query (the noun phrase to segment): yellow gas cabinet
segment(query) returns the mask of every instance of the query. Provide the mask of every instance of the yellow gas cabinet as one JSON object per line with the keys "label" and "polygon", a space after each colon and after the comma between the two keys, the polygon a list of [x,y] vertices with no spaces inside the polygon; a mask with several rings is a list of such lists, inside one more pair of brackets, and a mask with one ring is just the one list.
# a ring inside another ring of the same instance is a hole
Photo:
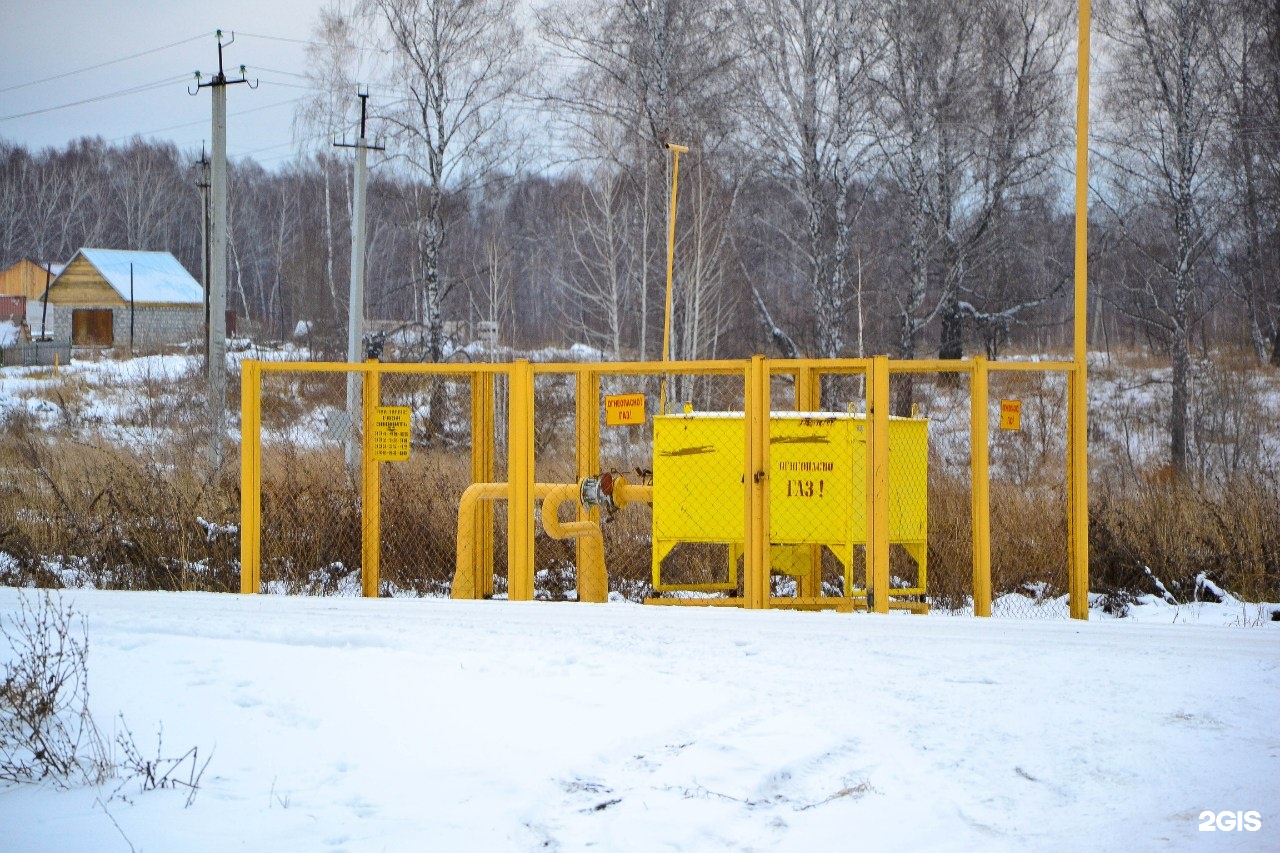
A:
{"label": "yellow gas cabinet", "polygon": [[[653,583],[655,590],[731,590],[737,587],[737,567],[744,541],[744,483],[745,431],[742,413],[710,412],[658,416],[654,418],[653,499]],[[818,548],[828,547],[844,567],[844,596],[866,595],[851,588],[854,546],[865,544],[867,533],[866,421],[863,415],[831,413],[773,413],[770,422],[770,558],[773,569],[797,576],[819,571]],[[925,590],[927,541],[927,419],[894,417],[889,421],[889,540],[902,546],[919,566],[915,586],[892,589],[894,595],[923,595]],[[727,570],[723,581],[679,584],[662,582],[662,561],[682,542],[727,545]]]}

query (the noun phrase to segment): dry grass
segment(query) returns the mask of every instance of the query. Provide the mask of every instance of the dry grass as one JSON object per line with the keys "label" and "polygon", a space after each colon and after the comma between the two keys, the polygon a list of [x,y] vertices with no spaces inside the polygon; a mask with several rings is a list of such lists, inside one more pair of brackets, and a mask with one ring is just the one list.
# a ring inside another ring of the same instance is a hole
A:
{"label": "dry grass", "polygon": [[28,417],[9,417],[0,447],[0,463],[8,473],[8,487],[0,497],[0,547],[16,558],[0,577],[5,583],[56,586],[66,583],[88,584],[98,588],[176,589],[237,589],[237,539],[222,529],[235,516],[236,484],[226,469],[202,475],[188,457],[171,449],[140,448],[60,439],[33,428]]}
{"label": "dry grass", "polygon": [[1225,589],[1249,601],[1276,601],[1280,596],[1280,481],[1264,471],[1239,475],[1220,485],[1196,484],[1187,479],[1154,480],[1136,489],[1095,488],[1091,509],[1091,588],[1096,590],[1158,593],[1146,569],[1178,598],[1196,596],[1196,579],[1201,573]]}
{"label": "dry grass", "polygon": [[[42,428],[24,408],[9,415],[0,442],[0,552],[0,583],[48,586],[87,584],[102,588],[235,590],[239,588],[239,491],[237,459],[210,473],[200,462],[201,436],[190,406],[175,407],[178,379],[146,376],[122,414],[124,426],[150,428],[168,441],[127,443],[104,439],[89,417],[94,389],[78,381],[54,383],[43,394],[61,413],[54,429]],[[1254,600],[1280,599],[1280,483],[1257,462],[1262,423],[1255,381],[1209,370],[1199,393],[1198,453],[1212,462],[1181,480],[1132,463],[1096,481],[1091,490],[1091,587],[1098,592],[1156,593],[1146,568],[1178,594],[1190,597],[1201,572],[1237,595]],[[1062,380],[1015,373],[998,393],[1023,399],[1025,432],[993,435],[992,540],[993,591],[1054,595],[1067,586]],[[262,577],[280,591],[324,594],[352,588],[361,562],[361,503],[357,481],[346,471],[339,444],[326,439],[311,448],[271,441],[263,453]],[[454,568],[458,500],[470,481],[468,437],[416,435],[411,460],[383,466],[381,530],[384,590],[447,595]],[[936,606],[965,608],[972,591],[970,496],[966,459],[934,457],[929,464],[929,589]],[[604,534],[611,589],[635,600],[650,594],[650,510],[636,505],[605,521]],[[565,481],[573,472],[572,387],[561,381],[539,381],[538,480]],[[318,407],[341,408],[344,380],[306,375],[270,378],[262,420],[268,434],[311,420]],[[566,598],[572,587],[573,544],[550,540],[539,528],[535,558],[539,597]],[[664,578],[685,582],[722,580],[726,572],[724,547],[684,546],[664,563]],[[505,589],[505,504],[494,504],[494,557],[497,592]],[[435,386],[388,379],[383,390],[425,402]],[[466,385],[454,382],[439,397],[455,415],[469,405]],[[842,572],[829,554],[824,557],[824,582],[835,592]],[[895,548],[893,571],[910,580],[914,565]]]}

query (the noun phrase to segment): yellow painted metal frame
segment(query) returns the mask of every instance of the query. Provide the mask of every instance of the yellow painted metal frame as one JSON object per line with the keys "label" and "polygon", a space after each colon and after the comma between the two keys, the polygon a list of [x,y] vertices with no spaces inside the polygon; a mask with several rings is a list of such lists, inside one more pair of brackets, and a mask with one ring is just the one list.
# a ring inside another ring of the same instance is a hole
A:
{"label": "yellow painted metal frame", "polygon": [[[364,375],[364,427],[368,427],[380,395],[380,377],[384,372],[468,377],[472,384],[472,479],[477,484],[494,480],[494,381],[497,374],[508,376],[510,399],[507,427],[510,448],[507,477],[501,491],[469,505],[468,540],[457,545],[474,567],[456,591],[463,597],[487,597],[493,595],[493,498],[508,499],[508,593],[514,601],[533,599],[534,501],[547,497],[534,481],[534,376],[571,373],[577,377],[577,466],[579,478],[599,472],[599,381],[603,375],[741,375],[745,393],[743,469],[753,475],[744,479],[743,599],[715,599],[750,607],[831,607],[837,609],[926,609],[924,604],[890,599],[918,591],[888,588],[888,380],[892,373],[952,372],[968,374],[971,382],[973,573],[975,615],[991,614],[988,377],[991,372],[1066,372],[1069,383],[1069,459],[1070,605],[1072,618],[1088,618],[1087,475],[1084,352],[1078,348],[1076,361],[988,362],[984,359],[892,361],[882,356],[866,359],[710,361],[670,362],[465,364],[448,365],[243,361],[241,367],[241,593],[261,591],[261,382],[265,372],[358,372]],[[818,564],[817,545],[778,550],[768,546],[770,376],[794,376],[797,410],[820,410],[821,376],[829,374],[865,374],[871,434],[867,444],[868,592],[821,597],[820,580],[810,567]],[[379,464],[362,459],[362,591],[370,597],[378,594],[380,545]],[[562,534],[576,539],[580,566],[593,562],[595,550],[587,529],[598,526],[598,515],[579,508],[576,521],[551,523]],[[774,600],[769,594],[769,576],[774,559],[778,569],[798,576],[798,597]],[[579,598],[602,601],[608,587],[590,571],[579,573]]]}
{"label": "yellow painted metal frame", "polygon": [[534,445],[533,434],[534,412],[534,374],[529,362],[522,360],[514,364],[509,375],[508,502],[508,599],[514,601],[532,601],[534,597]]}
{"label": "yellow painted metal frame", "polygon": [[[486,483],[495,481],[495,385],[493,373],[481,372],[471,376],[471,482]],[[473,590],[478,594],[470,597],[492,598],[494,590],[494,551],[493,544],[494,511],[491,502],[480,502],[474,511],[471,547],[475,556],[477,579]]]}
{"label": "yellow painted metal frame", "polygon": [[[375,369],[367,372],[362,383],[362,409],[363,417],[362,434],[365,438],[361,441],[362,455],[362,566],[361,572],[362,590],[363,597],[377,597],[379,592],[381,541],[380,483],[381,463],[374,456],[373,443],[369,438],[373,433],[373,426],[381,396],[381,374]],[[371,360],[367,363],[376,367],[376,360]]]}
{"label": "yellow painted metal frame", "polygon": [[[663,346],[661,360],[664,364],[671,360],[670,343],[675,237],[679,167],[680,154],[689,151],[688,147],[668,142],[665,147],[672,152],[672,177],[669,202],[665,300],[663,334]],[[667,403],[667,376],[664,372],[660,380],[659,403],[659,412],[665,415]]]}
{"label": "yellow painted metal frame", "polygon": [[261,372],[258,361],[244,360],[241,364],[241,496],[240,553],[241,577],[240,591],[243,595],[260,592],[261,536]]}
{"label": "yellow painted metal frame", "polygon": [[1077,107],[1075,195],[1073,368],[1069,380],[1068,430],[1069,556],[1069,597],[1071,618],[1088,620],[1088,567],[1089,557],[1088,524],[1087,410],[1088,164],[1090,39],[1091,11],[1090,0],[1080,0],[1078,20]]}
{"label": "yellow painted metal frame", "polygon": [[[598,374],[590,368],[577,370],[575,385],[575,425],[576,431],[575,458],[578,480],[600,474],[600,386]],[[607,577],[599,579],[589,573],[580,570],[576,573],[575,585],[579,601],[606,601],[608,592]],[[598,507],[587,508],[577,502],[577,519],[579,523],[594,525],[598,531],[600,523],[600,511]],[[577,538],[576,543],[576,564],[580,569],[592,556],[592,546],[586,538]],[[601,555],[601,576],[605,572]],[[544,503],[543,515],[545,524],[546,508]]]}
{"label": "yellow painted metal frame", "polygon": [[990,534],[988,366],[985,357],[976,357],[971,375],[970,400],[971,428],[971,493],[973,600],[974,616],[991,616]]}

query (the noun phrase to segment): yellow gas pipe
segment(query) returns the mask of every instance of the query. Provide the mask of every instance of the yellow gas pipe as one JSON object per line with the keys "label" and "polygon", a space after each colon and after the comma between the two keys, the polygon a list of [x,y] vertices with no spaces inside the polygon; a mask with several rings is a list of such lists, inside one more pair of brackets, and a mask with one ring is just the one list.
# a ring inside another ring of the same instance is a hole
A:
{"label": "yellow gas pipe", "polygon": [[[598,524],[590,520],[563,522],[558,517],[559,507],[567,501],[576,500],[581,492],[581,484],[560,484],[534,483],[534,498],[543,500],[542,523],[547,534],[554,539],[584,539],[583,562],[577,568],[584,581],[580,586],[580,600],[597,603],[606,602],[608,593],[607,573],[604,561],[602,533]],[[474,599],[481,598],[482,580],[479,576],[474,546],[477,503],[484,500],[505,500],[508,495],[508,484],[503,482],[473,484],[465,490],[460,501],[456,546],[456,566],[450,596],[456,599]],[[620,509],[630,502],[652,503],[652,486],[628,484],[623,477],[615,477],[612,492],[613,503]]]}

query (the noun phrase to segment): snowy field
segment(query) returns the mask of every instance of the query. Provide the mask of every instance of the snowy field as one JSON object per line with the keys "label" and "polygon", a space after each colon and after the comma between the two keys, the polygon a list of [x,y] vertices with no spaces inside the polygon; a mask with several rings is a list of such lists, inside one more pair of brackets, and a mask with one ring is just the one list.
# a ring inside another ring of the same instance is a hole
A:
{"label": "snowy field", "polygon": [[[91,705],[108,736],[122,714],[142,748],[152,750],[161,725],[166,756],[197,746],[213,756],[191,807],[184,791],[121,789],[0,788],[0,851],[300,851],[1038,851],[1280,851],[1280,624],[1256,605],[1141,605],[1130,619],[1081,622],[642,607],[623,603],[601,605],[78,591],[62,593],[87,619]],[[1201,832],[1202,812],[1259,811],[1259,830]],[[11,617],[25,591],[0,587],[0,615]]]}

